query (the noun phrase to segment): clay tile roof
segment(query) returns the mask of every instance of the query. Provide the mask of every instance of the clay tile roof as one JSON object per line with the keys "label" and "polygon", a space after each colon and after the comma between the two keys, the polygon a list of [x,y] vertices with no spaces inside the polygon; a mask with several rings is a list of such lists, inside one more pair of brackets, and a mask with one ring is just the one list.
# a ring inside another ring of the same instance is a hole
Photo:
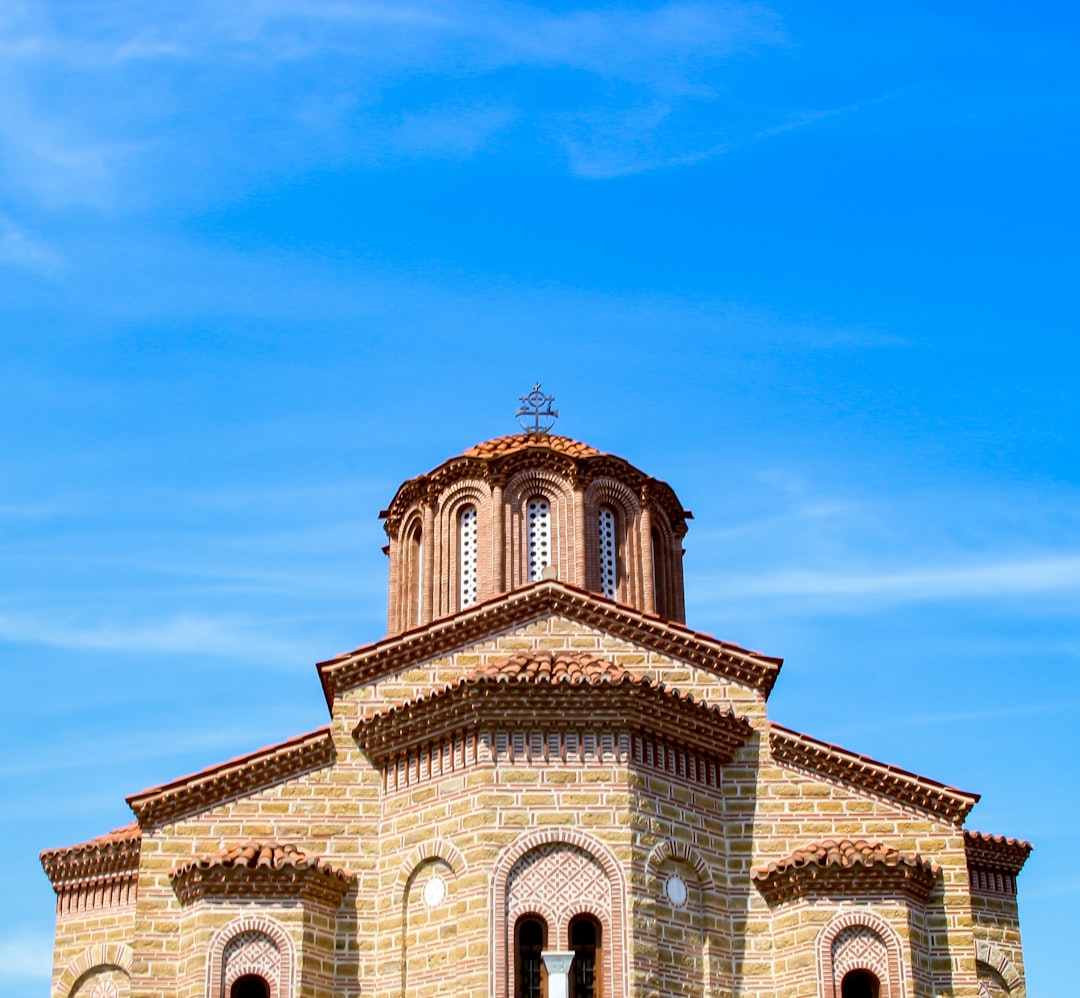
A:
{"label": "clay tile roof", "polygon": [[501,437],[482,442],[464,451],[462,456],[490,459],[504,456],[531,447],[545,447],[558,453],[577,458],[599,456],[602,452],[586,444],[565,437],[548,434],[521,433]]}
{"label": "clay tile roof", "polygon": [[466,681],[494,680],[499,681],[520,681],[598,685],[604,683],[620,683],[626,681],[635,681],[635,677],[623,667],[613,662],[582,653],[560,652],[546,654],[531,652],[481,666],[471,672],[465,677]]}
{"label": "clay tile roof", "polygon": [[964,829],[965,850],[970,864],[985,866],[1016,874],[1022,869],[1033,847],[1031,843],[1023,840]]}
{"label": "clay tile roof", "polygon": [[846,839],[830,840],[811,843],[795,850],[789,855],[754,871],[753,880],[764,880],[774,873],[812,865],[824,869],[831,867],[846,869],[861,867],[869,868],[878,865],[893,867],[902,865],[920,869],[935,877],[937,872],[936,865],[916,854],[907,854],[878,842]]}
{"label": "clay tile roof", "polygon": [[810,843],[795,850],[788,856],[753,870],[752,879],[770,904],[801,896],[814,889],[837,890],[848,884],[852,890],[866,888],[871,883],[892,888],[920,898],[928,896],[940,872],[938,865],[916,854],[909,854],[875,841],[840,839]]}
{"label": "clay tile roof", "polygon": [[273,841],[251,841],[244,844],[227,848],[215,854],[201,857],[181,867],[177,871],[191,868],[210,870],[216,867],[227,869],[247,869],[252,870],[262,868],[277,871],[289,869],[300,870],[316,870],[328,874],[346,878],[347,874],[326,864],[318,856],[313,856],[291,843],[283,844]]}
{"label": "clay tile roof", "polygon": [[42,851],[40,861],[55,888],[59,889],[62,884],[77,881],[81,882],[135,873],[138,867],[141,845],[141,831],[136,822],[132,823],[90,840],[72,846]]}

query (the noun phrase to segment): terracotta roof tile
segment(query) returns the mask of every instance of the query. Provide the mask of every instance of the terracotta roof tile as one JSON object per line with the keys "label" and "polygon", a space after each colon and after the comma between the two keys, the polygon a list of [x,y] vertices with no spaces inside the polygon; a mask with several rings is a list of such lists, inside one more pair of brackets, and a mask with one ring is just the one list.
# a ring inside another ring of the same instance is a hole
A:
{"label": "terracotta roof tile", "polygon": [[485,664],[466,675],[465,680],[526,681],[556,683],[560,682],[597,684],[635,681],[635,677],[623,667],[611,661],[585,654],[559,651],[550,653],[535,653],[516,655],[505,660]]}
{"label": "terracotta roof tile", "polygon": [[600,456],[602,452],[586,444],[566,437],[549,434],[521,433],[487,440],[465,450],[462,457],[496,458],[531,447],[543,447],[571,457],[585,457]]}
{"label": "terracotta roof tile", "polygon": [[810,843],[795,850],[787,856],[754,871],[753,876],[754,880],[761,880],[776,872],[784,872],[790,869],[812,865],[822,868],[835,867],[850,869],[861,866],[869,868],[879,864],[893,867],[901,865],[922,869],[927,873],[936,876],[938,866],[916,854],[905,854],[896,849],[875,841],[842,839],[838,840],[829,839]]}
{"label": "terracotta roof tile", "polygon": [[83,883],[120,876],[133,875],[137,871],[141,847],[141,831],[136,822],[132,823],[90,840],[71,846],[42,851],[40,860],[55,889],[59,891],[64,885],[76,882]]}
{"label": "terracotta roof tile", "polygon": [[965,848],[969,864],[986,867],[1013,874],[1020,872],[1033,848],[1032,844],[1023,840],[965,829],[964,834]]}
{"label": "terracotta roof tile", "polygon": [[847,885],[851,891],[868,889],[872,883],[921,898],[927,897],[941,871],[938,865],[916,854],[905,853],[876,841],[840,839],[808,843],[784,857],[752,871],[752,879],[771,904],[802,896],[816,888],[835,891]]}
{"label": "terracotta roof tile", "polygon": [[217,867],[225,869],[246,869],[253,870],[261,868],[278,871],[289,869],[299,870],[315,870],[348,880],[348,874],[323,862],[320,857],[311,855],[294,844],[289,843],[283,844],[270,840],[266,841],[252,841],[224,849],[214,854],[201,857],[177,868],[173,874],[177,875],[189,869],[211,870]]}

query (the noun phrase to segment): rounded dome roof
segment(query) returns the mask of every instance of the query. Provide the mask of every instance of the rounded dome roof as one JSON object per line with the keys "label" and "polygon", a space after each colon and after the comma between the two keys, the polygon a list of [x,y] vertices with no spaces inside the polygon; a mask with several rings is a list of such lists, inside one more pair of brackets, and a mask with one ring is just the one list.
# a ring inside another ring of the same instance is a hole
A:
{"label": "rounded dome roof", "polygon": [[465,457],[488,458],[497,458],[532,447],[544,447],[558,453],[573,457],[585,457],[600,456],[602,452],[584,443],[563,436],[526,432],[494,438],[477,444],[461,453]]}

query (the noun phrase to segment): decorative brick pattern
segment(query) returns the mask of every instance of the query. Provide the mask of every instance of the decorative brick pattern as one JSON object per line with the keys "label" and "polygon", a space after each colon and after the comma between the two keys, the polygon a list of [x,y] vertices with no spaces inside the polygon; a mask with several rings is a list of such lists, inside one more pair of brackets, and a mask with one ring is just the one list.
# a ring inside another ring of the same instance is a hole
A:
{"label": "decorative brick pattern", "polygon": [[206,987],[207,998],[228,998],[229,989],[236,979],[247,973],[262,976],[269,986],[271,998],[290,998],[294,993],[293,958],[293,946],[288,934],[278,923],[264,914],[240,916],[219,929],[210,943]]}

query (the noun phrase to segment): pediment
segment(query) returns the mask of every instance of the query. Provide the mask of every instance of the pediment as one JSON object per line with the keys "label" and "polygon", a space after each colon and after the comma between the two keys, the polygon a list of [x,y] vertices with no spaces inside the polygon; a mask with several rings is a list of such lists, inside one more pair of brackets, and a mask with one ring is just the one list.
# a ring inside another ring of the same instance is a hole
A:
{"label": "pediment", "polygon": [[558,616],[605,636],[700,668],[767,698],[775,682],[783,660],[756,653],[655,615],[643,613],[562,582],[541,581],[423,626],[382,640],[317,665],[328,705],[332,710],[335,697],[436,658],[465,651],[485,641],[543,619]]}

